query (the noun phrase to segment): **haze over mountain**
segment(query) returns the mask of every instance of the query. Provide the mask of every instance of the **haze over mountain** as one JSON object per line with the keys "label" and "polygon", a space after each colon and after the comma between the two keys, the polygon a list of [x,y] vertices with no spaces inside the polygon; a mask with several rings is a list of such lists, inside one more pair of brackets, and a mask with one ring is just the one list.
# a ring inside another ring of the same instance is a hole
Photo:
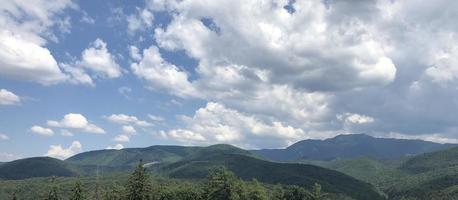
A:
{"label": "haze over mountain", "polygon": [[390,138],[377,138],[364,134],[352,134],[348,135],[341,135],[331,138],[323,140],[306,140],[300,141],[284,149],[271,149],[253,150],[252,152],[257,155],[268,160],[281,161],[315,160],[323,160],[346,159],[364,156],[371,157],[377,159],[396,159],[405,156],[410,156],[433,151],[449,148],[457,145],[454,144],[442,144],[419,140],[396,139]]}

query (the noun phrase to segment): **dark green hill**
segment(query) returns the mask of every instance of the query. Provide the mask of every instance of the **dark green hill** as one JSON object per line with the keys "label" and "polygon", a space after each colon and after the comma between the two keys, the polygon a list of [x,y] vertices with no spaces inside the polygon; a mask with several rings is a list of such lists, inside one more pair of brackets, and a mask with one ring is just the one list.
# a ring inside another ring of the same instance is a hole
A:
{"label": "dark green hill", "polygon": [[254,150],[253,153],[261,157],[269,160],[280,161],[316,160],[325,160],[348,159],[366,156],[377,159],[397,159],[406,156],[418,155],[422,153],[435,151],[450,148],[457,145],[447,144],[441,144],[418,140],[412,140],[385,138],[377,138],[362,134],[353,134],[351,135],[341,135],[325,140],[306,140],[300,141],[284,149],[274,149]]}
{"label": "dark green hill", "polygon": [[440,169],[452,167],[458,167],[458,148],[451,148],[451,149],[424,154],[416,156],[408,160],[401,168],[406,171],[412,173],[420,173]]}
{"label": "dark green hill", "polygon": [[73,167],[63,161],[56,159],[48,157],[36,157],[32,158],[29,158],[17,160],[5,163],[0,166],[0,179],[22,179],[34,177],[62,176],[64,177],[75,176],[77,175]]}
{"label": "dark green hill", "polygon": [[[383,199],[373,188],[371,185],[358,180],[339,172],[311,165],[287,163],[278,163],[261,160],[248,155],[246,151],[226,145],[224,146],[213,146],[205,148],[198,152],[191,158],[167,165],[159,169],[174,178],[179,178],[196,179],[205,178],[208,174],[209,170],[220,166],[224,166],[235,173],[238,176],[245,180],[251,180],[254,178],[262,182],[274,184],[288,184],[309,187],[316,183],[321,184],[326,192],[344,194],[356,199]],[[221,153],[221,147],[224,147]]]}

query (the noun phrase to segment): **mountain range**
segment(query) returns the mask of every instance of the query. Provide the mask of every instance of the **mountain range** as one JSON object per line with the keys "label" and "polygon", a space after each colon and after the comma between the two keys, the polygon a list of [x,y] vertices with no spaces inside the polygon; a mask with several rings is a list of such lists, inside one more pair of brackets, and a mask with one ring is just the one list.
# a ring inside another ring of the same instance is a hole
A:
{"label": "mountain range", "polygon": [[455,144],[442,144],[419,140],[396,139],[390,138],[377,138],[364,134],[352,134],[348,135],[340,135],[333,138],[322,140],[303,140],[283,149],[269,149],[253,150],[252,152],[262,158],[275,161],[281,161],[314,160],[321,160],[350,159],[364,156],[376,159],[397,159],[406,156],[411,156],[434,151],[450,148],[456,146]]}
{"label": "mountain range", "polygon": [[129,148],[118,150],[100,150],[81,153],[64,160],[45,157],[27,158],[0,164],[0,179],[11,180],[55,176],[64,177],[91,176],[99,172],[106,173],[121,173],[130,172],[141,159],[148,170],[171,178],[182,179],[201,179],[206,177],[210,169],[223,166],[234,172],[237,176],[245,180],[257,179],[262,182],[270,184],[300,185],[307,188],[316,183],[320,183],[325,191],[338,194],[343,194],[354,199],[384,199],[384,196],[410,196],[420,199],[417,194],[421,194],[425,197],[430,194],[437,195],[458,193],[458,188],[453,187],[458,184],[458,146],[451,144],[441,144],[417,140],[412,140],[377,138],[362,134],[342,135],[324,140],[304,140],[282,149],[246,150],[223,144],[204,147],[169,146],[157,145],[144,148]]}

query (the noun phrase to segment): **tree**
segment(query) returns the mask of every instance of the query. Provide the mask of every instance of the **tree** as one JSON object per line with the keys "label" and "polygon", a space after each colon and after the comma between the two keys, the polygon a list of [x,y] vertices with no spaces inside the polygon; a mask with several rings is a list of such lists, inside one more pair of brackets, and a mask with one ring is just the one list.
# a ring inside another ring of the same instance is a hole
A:
{"label": "tree", "polygon": [[304,188],[297,186],[289,186],[286,190],[284,195],[285,199],[292,200],[308,200],[308,196],[309,196],[307,192]]}
{"label": "tree", "polygon": [[151,185],[149,176],[145,168],[144,168],[142,160],[141,159],[135,170],[129,178],[128,184],[127,187],[127,199],[130,200],[146,200],[151,199]]}
{"label": "tree", "polygon": [[124,188],[116,184],[114,184],[110,187],[108,187],[105,189],[105,193],[103,197],[103,200],[123,200],[123,192]]}
{"label": "tree", "polygon": [[267,200],[268,198],[267,192],[265,188],[255,179],[253,181],[247,184],[246,188],[248,188],[247,195],[247,199],[252,200]]}
{"label": "tree", "polygon": [[71,200],[81,200],[85,199],[85,198],[81,182],[80,180],[77,180],[75,184],[74,189],[73,187],[71,191],[72,193],[70,199]]}
{"label": "tree", "polygon": [[207,182],[206,192],[206,196],[208,200],[238,200],[242,199],[243,194],[243,190],[241,185],[241,181],[230,171],[223,167],[220,167],[210,172]]}
{"label": "tree", "polygon": [[280,185],[276,185],[273,187],[272,194],[272,200],[288,200],[285,197],[285,192],[282,186]]}
{"label": "tree", "polygon": [[58,195],[58,190],[57,186],[55,182],[55,177],[52,177],[51,182],[52,185],[50,190],[46,198],[44,199],[47,200],[58,200],[60,199]]}
{"label": "tree", "polygon": [[14,192],[12,196],[12,200],[18,200],[18,198],[16,192]]}
{"label": "tree", "polygon": [[322,194],[321,190],[322,188],[320,184],[316,183],[315,183],[312,189],[312,192],[308,192],[311,200],[320,200],[324,199],[324,197],[328,194]]}

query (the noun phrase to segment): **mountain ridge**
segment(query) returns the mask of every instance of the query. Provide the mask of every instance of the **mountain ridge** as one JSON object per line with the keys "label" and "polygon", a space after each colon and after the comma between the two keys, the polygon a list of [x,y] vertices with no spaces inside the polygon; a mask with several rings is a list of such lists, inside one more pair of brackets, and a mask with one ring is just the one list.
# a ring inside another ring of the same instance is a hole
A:
{"label": "mountain ridge", "polygon": [[418,155],[418,154],[441,150],[457,146],[456,144],[443,144],[420,140],[399,139],[391,138],[378,138],[363,134],[348,134],[346,135],[339,135],[335,137],[322,140],[303,140],[295,143],[283,149],[268,149],[252,150],[251,152],[265,159],[283,162],[303,160],[323,160],[346,159],[355,158],[365,156],[377,159],[397,159],[406,156]]}

